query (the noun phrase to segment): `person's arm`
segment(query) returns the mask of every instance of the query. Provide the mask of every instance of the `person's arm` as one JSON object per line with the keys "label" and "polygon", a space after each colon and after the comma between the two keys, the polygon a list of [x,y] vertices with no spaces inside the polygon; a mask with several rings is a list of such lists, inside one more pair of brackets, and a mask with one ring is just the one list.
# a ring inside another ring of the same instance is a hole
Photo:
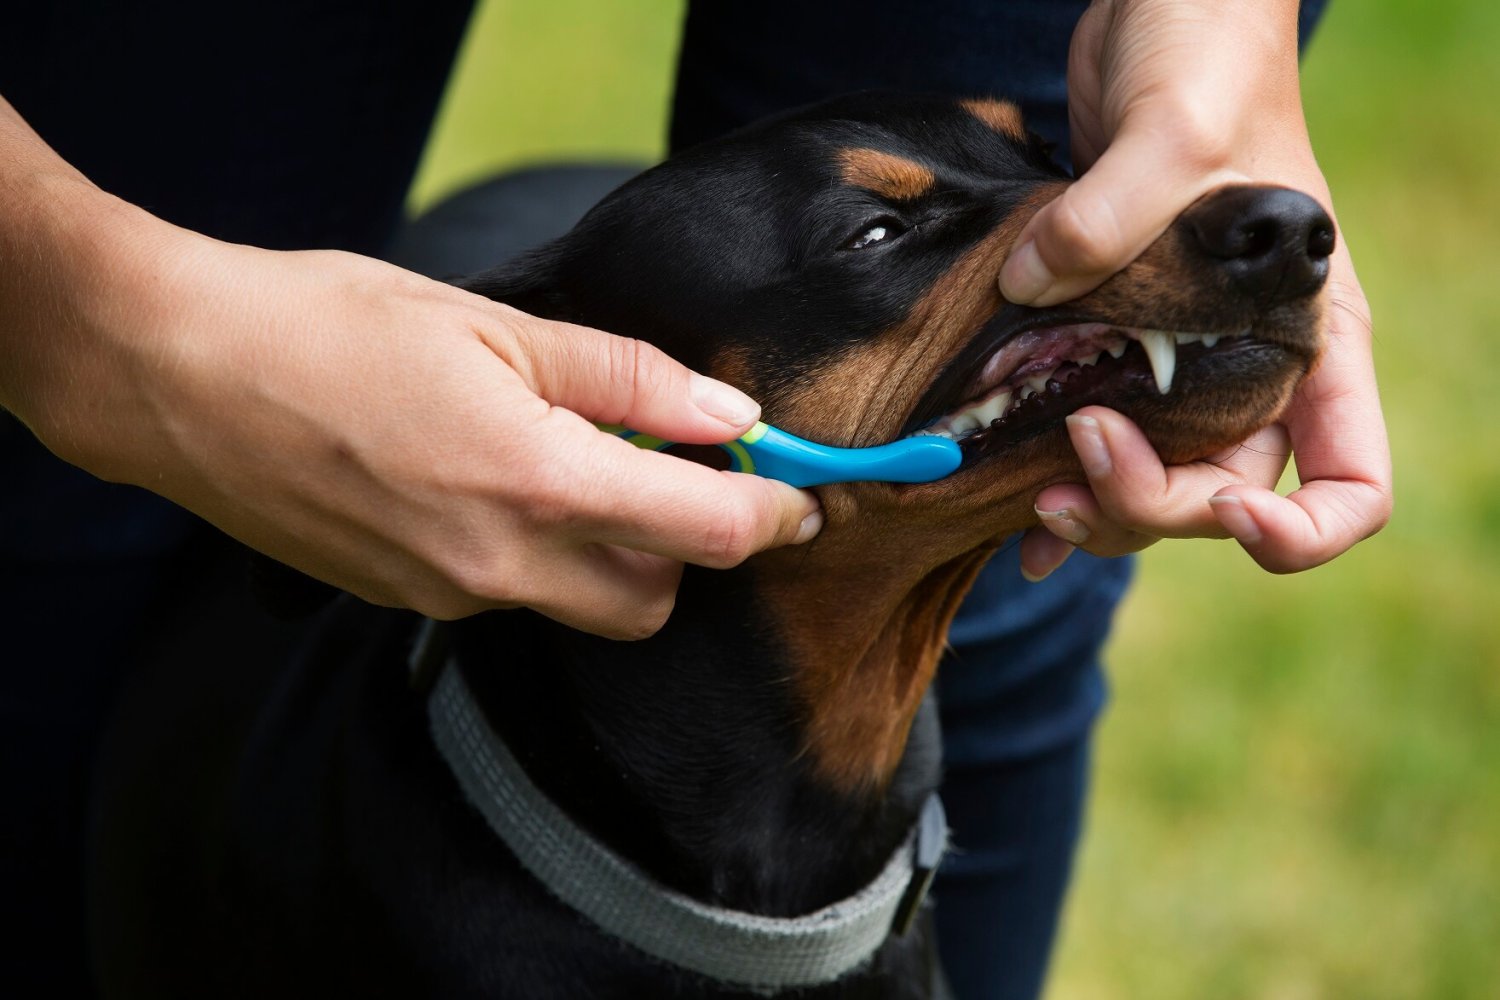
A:
{"label": "person's arm", "polygon": [[136,484],[172,499],[261,551],[370,600],[451,618],[494,607],[529,606],[577,628],[631,638],[656,631],[672,607],[683,562],[727,567],[766,547],[807,540],[822,521],[814,496],[767,479],[719,472],[637,448],[596,430],[590,420],[618,423],[687,443],[730,441],[759,418],[758,405],[735,389],[689,371],[643,343],[540,319],[371,259],[331,251],[273,252],[219,242],[172,226],[99,190],[63,161],[0,98],[0,401],[59,456],[105,479]]}
{"label": "person's arm", "polygon": [[[1297,60],[1297,0],[1095,0],[1075,29],[1068,66],[1073,158],[1082,178],[1031,220],[1002,271],[1002,291],[1013,301],[1045,306],[1082,295],[1135,258],[1189,203],[1226,182],[1278,183],[1309,193],[1331,210],[1329,191],[1312,153],[1302,112]],[[1049,574],[1077,546],[1109,556],[1137,550],[1162,537],[1234,537],[1263,567],[1276,572],[1300,571],[1333,558],[1386,524],[1392,505],[1390,458],[1373,370],[1369,310],[1342,235],[1330,266],[1325,354],[1317,371],[1300,389],[1278,427],[1213,461],[1165,468],[1139,430],[1119,413],[1093,406],[1069,419],[1070,434],[1088,475],[1088,485],[1058,485],[1041,492],[1036,507],[1047,516],[1022,542],[1022,564],[1033,579]],[[1285,498],[1272,492],[1289,450],[1295,453],[1301,487]]]}

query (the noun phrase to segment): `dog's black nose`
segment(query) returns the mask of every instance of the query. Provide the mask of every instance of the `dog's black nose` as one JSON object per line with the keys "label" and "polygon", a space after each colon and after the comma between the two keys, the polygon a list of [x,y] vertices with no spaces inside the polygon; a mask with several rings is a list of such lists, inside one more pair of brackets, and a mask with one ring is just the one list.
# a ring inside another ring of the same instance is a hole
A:
{"label": "dog's black nose", "polygon": [[1318,292],[1328,275],[1328,259],[1335,245],[1334,223],[1314,198],[1286,188],[1242,186],[1225,189],[1208,197],[1188,213],[1189,230],[1201,249],[1223,267],[1242,291],[1268,303],[1291,300]]}

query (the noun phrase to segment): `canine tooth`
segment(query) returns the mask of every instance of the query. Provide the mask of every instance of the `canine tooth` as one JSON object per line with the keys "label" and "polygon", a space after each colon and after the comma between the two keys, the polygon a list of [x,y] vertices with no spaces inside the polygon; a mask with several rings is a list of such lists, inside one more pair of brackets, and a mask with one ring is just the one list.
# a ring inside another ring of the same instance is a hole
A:
{"label": "canine tooth", "polygon": [[1033,390],[1039,392],[1045,390],[1048,381],[1054,373],[1056,369],[1028,378],[1026,384]]}
{"label": "canine tooth", "polygon": [[1020,400],[1024,400],[1035,394],[1036,390],[1028,384],[1021,386],[1017,393],[1017,398]]}
{"label": "canine tooth", "polygon": [[1216,334],[1206,334],[1201,337],[1202,342],[1206,348],[1211,348],[1215,346],[1222,335]]}
{"label": "canine tooth", "polygon": [[1094,353],[1078,360],[1077,363],[1081,366],[1091,366],[1096,364],[1101,356],[1102,352],[1094,352]]}
{"label": "canine tooth", "polygon": [[1123,355],[1127,347],[1126,341],[1120,340],[1110,345],[1107,349],[1108,352],[1113,358],[1118,359]]}
{"label": "canine tooth", "polygon": [[1155,330],[1142,330],[1139,338],[1149,360],[1160,394],[1168,394],[1171,388],[1176,362],[1176,343],[1172,334]]}

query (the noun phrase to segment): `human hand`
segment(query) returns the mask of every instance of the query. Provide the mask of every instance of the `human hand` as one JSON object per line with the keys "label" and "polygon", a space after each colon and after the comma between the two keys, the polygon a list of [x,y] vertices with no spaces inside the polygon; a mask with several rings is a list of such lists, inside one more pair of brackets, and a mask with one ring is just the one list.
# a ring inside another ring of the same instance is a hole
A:
{"label": "human hand", "polygon": [[[1129,263],[1198,197],[1227,183],[1276,183],[1304,191],[1329,206],[1331,199],[1310,147],[1301,110],[1296,57],[1296,2],[1227,5],[1203,0],[1097,0],[1081,18],[1073,37],[1069,68],[1072,149],[1081,178],[1030,220],[1001,274],[1002,292],[1012,301],[1042,306],[1077,298]],[[1088,477],[1088,485],[1057,485],[1040,493],[1036,505],[1043,524],[1022,539],[1022,571],[1035,580],[1053,571],[1077,545],[1102,556],[1136,551],[1162,537],[1235,537],[1256,561],[1273,572],[1299,571],[1331,559],[1384,525],[1391,510],[1390,460],[1374,377],[1369,311],[1343,240],[1330,260],[1324,353],[1320,366],[1297,392],[1279,430],[1263,432],[1217,460],[1166,469],[1137,428],[1118,413],[1089,407],[1069,421],[1069,432]],[[1301,487],[1283,499],[1272,491],[1285,462],[1287,442],[1296,455]]]}
{"label": "human hand", "polygon": [[593,420],[615,422],[689,444],[729,441],[758,420],[759,407],[738,391],[687,370],[646,344],[538,318],[367,258],[336,252],[271,252],[214,241],[173,227],[115,201],[95,218],[115,217],[105,238],[74,241],[85,273],[32,275],[34,301],[61,303],[47,322],[71,343],[12,396],[18,413],[53,451],[100,476],[145,486],[192,510],[261,552],[377,603],[410,607],[441,619],[523,604],[577,628],[619,638],[645,637],[670,613],[684,562],[725,568],[764,548],[810,539],[822,524],[814,496],[770,480],[718,471],[639,449],[594,428]]}

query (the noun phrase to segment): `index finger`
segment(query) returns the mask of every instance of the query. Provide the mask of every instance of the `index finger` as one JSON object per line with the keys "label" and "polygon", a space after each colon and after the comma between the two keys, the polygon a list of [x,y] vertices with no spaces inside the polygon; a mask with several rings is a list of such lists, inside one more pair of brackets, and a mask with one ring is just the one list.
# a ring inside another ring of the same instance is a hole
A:
{"label": "index finger", "polygon": [[708,567],[727,568],[764,549],[810,540],[822,526],[821,510],[815,495],[763,477],[714,470],[687,460],[638,448],[597,429],[566,409],[554,408],[548,418],[556,425],[545,433],[561,443],[570,459],[553,484],[560,500],[552,506],[566,522],[563,528],[576,538],[618,545]]}
{"label": "index finger", "polygon": [[[625,426],[671,440],[692,443],[712,443],[730,440],[749,429],[760,417],[760,405],[737,389],[688,368],[649,343],[585,327],[511,311],[506,315],[503,333],[483,328],[479,333],[516,371],[534,394],[593,420]],[[518,349],[505,351],[510,342]]]}

